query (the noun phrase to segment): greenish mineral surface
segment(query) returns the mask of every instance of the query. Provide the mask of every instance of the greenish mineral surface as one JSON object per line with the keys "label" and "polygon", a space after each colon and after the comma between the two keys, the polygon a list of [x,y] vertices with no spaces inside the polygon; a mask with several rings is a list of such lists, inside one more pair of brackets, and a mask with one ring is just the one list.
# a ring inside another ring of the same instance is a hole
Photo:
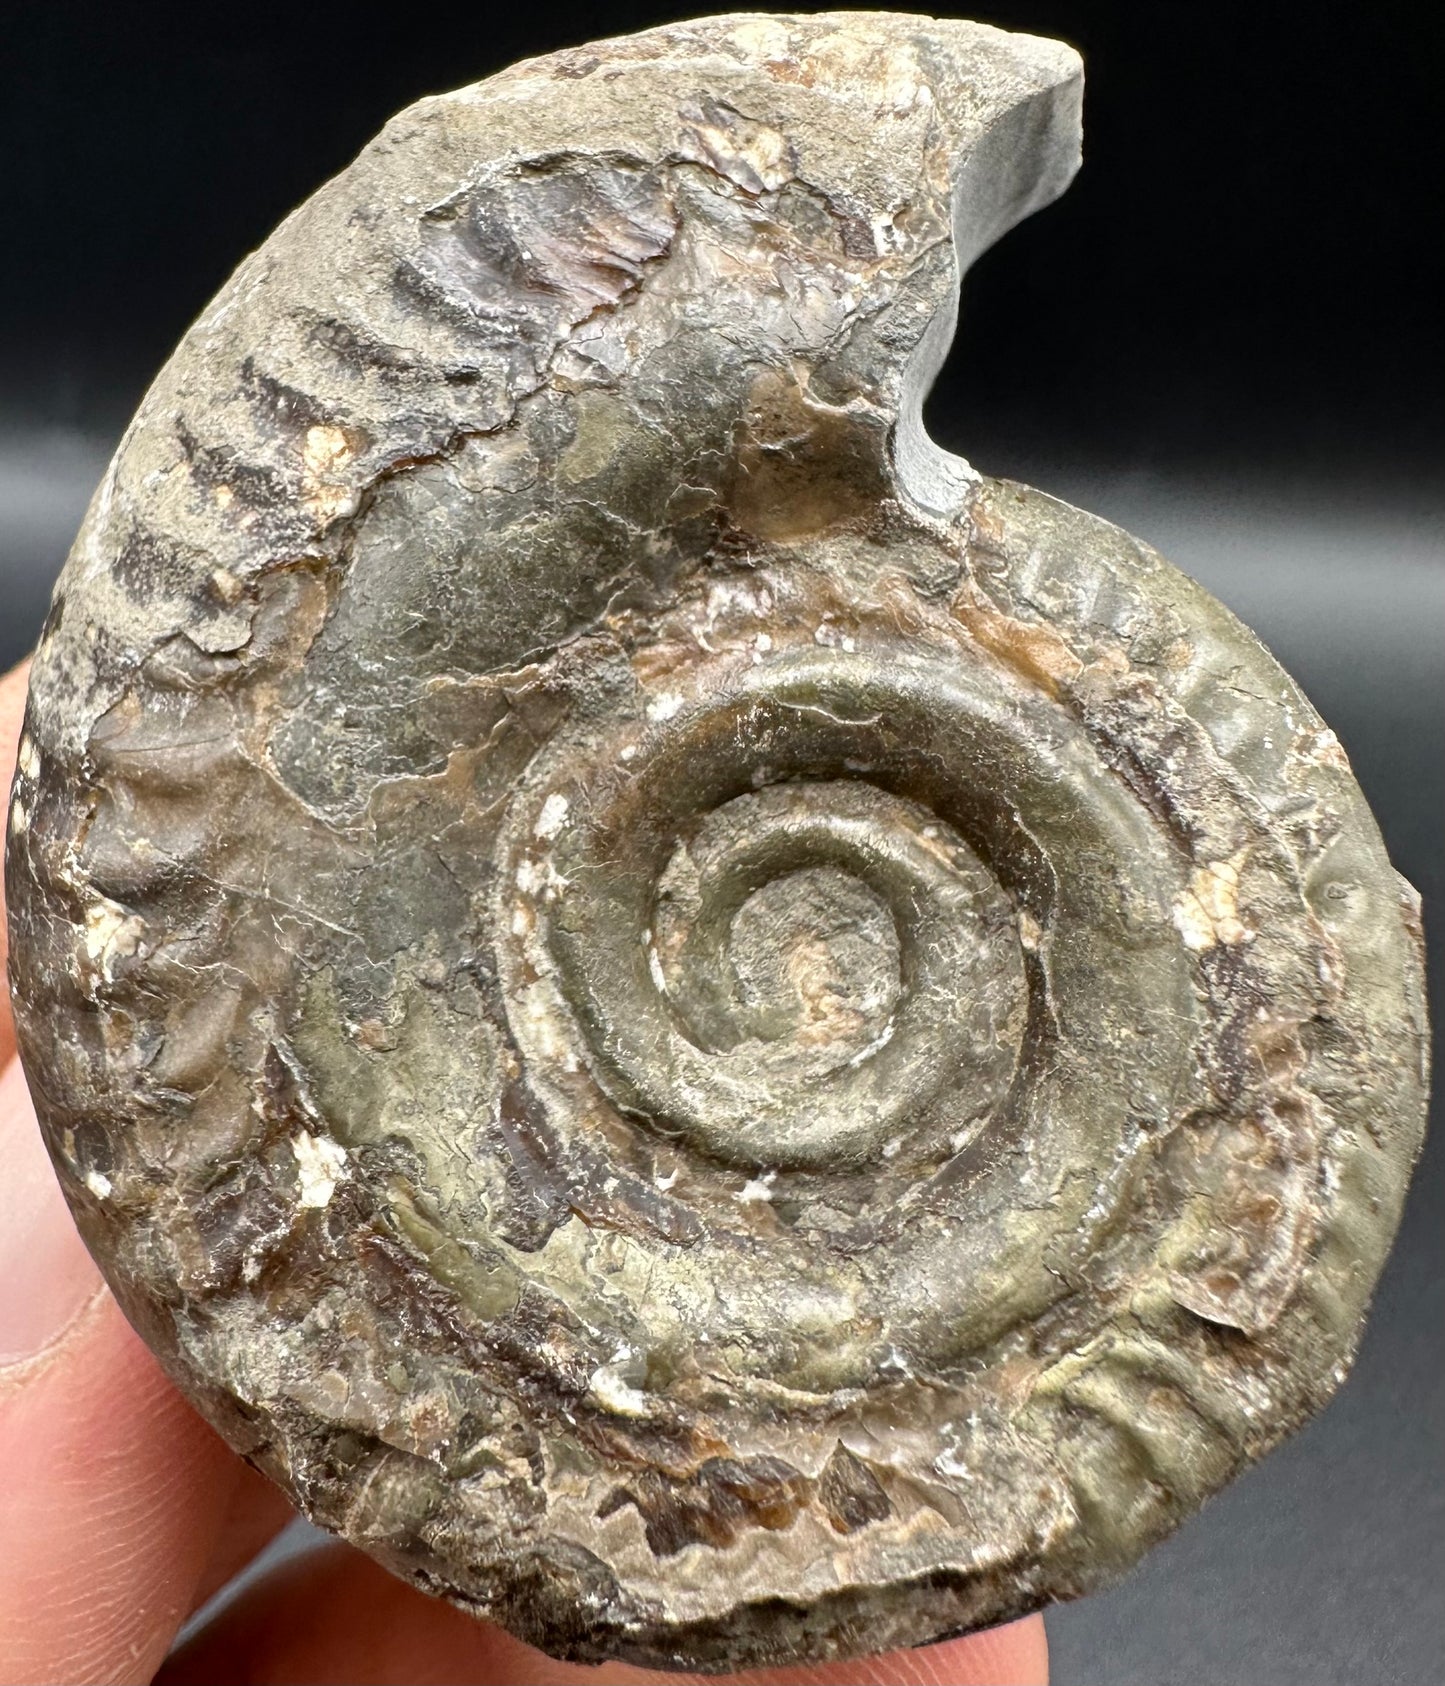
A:
{"label": "greenish mineral surface", "polygon": [[311,1515],[397,1571],[561,1655],[723,1668],[918,1644],[1103,1584],[1328,1398],[1349,1364],[1421,1136],[1424,1050],[1418,921],[1335,738],[1246,628],[1146,547],[1101,521],[937,451],[918,420],[970,257],[1065,185],[1077,161],[1080,66],[1069,48],[968,23],[847,13],[714,18],[550,56],[407,110],[241,267],[159,375],[93,501],[39,648],[8,834],[14,997],[24,1063],[67,1196],[124,1309],[207,1418]]}

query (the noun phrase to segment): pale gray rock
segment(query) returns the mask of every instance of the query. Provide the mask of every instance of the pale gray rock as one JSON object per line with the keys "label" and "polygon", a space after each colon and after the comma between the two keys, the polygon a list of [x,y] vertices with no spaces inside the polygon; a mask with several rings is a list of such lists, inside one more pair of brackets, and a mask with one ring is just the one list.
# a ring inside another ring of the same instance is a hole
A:
{"label": "pale gray rock", "polygon": [[407,110],[242,265],[157,378],[95,496],[39,647],[8,833],[13,990],[25,1071],[75,1216],[127,1313],[208,1420],[311,1515],[399,1573],[563,1656],[723,1669],[915,1644],[1009,1618],[1105,1583],[1328,1398],[1348,1367],[1421,1137],[1425,1053],[1418,921],[1335,738],[1245,627],[1143,544],[1029,488],[985,479],[926,440],[919,404],[951,338],[962,267],[1066,184],[1078,160],[1080,65],[1070,48],[969,23],[844,13],[712,18],[550,56]]}

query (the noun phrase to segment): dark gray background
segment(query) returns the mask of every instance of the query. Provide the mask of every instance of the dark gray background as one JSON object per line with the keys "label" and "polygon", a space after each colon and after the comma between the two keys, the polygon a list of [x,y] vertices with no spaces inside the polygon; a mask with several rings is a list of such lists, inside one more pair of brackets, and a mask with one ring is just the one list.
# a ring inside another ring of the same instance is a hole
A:
{"label": "dark gray background", "polygon": [[[1434,249],[1443,186],[1436,76],[1445,46],[1437,8],[1170,4],[1168,0],[1019,0],[969,14],[1070,39],[1086,51],[1086,169],[1065,200],[1007,238],[967,282],[958,346],[928,410],[934,434],[987,471],[1014,474],[1117,520],[1156,545],[1241,613],[1300,681],[1347,747],[1399,867],[1424,893],[1438,981],[1445,681],[1445,523],[1442,519],[1442,271]],[[87,498],[151,370],[243,253],[410,98],[475,79],[524,54],[685,15],[690,6],[488,7],[190,7],[25,1],[5,7],[0,93],[0,665],[27,649]],[[1427,1149],[1354,1376],[1321,1419],[1208,1507],[1117,1590],[1049,1615],[1059,1685],[1422,1686],[1445,1679],[1445,1148],[1436,1137]]]}

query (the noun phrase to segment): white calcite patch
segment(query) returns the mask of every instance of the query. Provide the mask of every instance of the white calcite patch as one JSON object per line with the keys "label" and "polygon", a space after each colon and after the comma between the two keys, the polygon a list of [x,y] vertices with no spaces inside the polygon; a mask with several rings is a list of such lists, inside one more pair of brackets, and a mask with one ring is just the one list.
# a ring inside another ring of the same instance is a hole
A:
{"label": "white calcite patch", "polygon": [[139,915],[129,913],[119,904],[104,898],[91,905],[86,914],[84,936],[86,954],[93,966],[107,979],[112,978],[117,961],[137,953],[141,946],[145,925]]}
{"label": "white calcite patch", "polygon": [[749,1180],[734,1198],[743,1203],[770,1202],[773,1196],[771,1185],[775,1180],[777,1173],[769,1170],[763,1177]]}
{"label": "white calcite patch", "polygon": [[1211,862],[1193,872],[1189,888],[1174,903],[1173,920],[1187,948],[1199,953],[1219,944],[1238,944],[1248,940],[1250,933],[1239,917],[1238,903],[1239,871],[1242,855],[1231,860]]}
{"label": "white calcite patch", "polygon": [[329,1204],[337,1183],[344,1172],[348,1157],[345,1147],[324,1135],[314,1136],[302,1130],[290,1142],[297,1165],[299,1189],[299,1205],[304,1208],[323,1209]]}
{"label": "white calcite patch", "polygon": [[546,799],[534,827],[535,836],[549,841],[556,837],[566,822],[570,806],[568,798],[554,791]]}
{"label": "white calcite patch", "polygon": [[649,719],[655,722],[665,722],[678,714],[684,705],[684,698],[678,692],[662,692],[650,700],[645,711]]}

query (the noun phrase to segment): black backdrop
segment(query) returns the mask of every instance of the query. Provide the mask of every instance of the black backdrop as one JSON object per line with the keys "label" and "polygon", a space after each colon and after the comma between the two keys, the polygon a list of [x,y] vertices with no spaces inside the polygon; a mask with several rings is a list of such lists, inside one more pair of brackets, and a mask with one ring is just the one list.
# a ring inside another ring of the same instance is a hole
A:
{"label": "black backdrop", "polygon": [[[1088,62],[1087,166],[1063,202],[1013,234],[970,281],[966,371],[934,407],[942,436],[1039,433],[1066,443],[1172,460],[1182,453],[1237,469],[1260,447],[1289,463],[1399,470],[1441,443],[1442,266],[1432,250],[1441,208],[1440,82],[1445,34],[1429,5],[1176,4],[1173,0],[1015,0],[963,14],[1071,40]],[[487,5],[202,4],[173,7],[138,0],[12,0],[0,10],[0,198],[8,257],[0,269],[0,337],[6,404],[20,396],[58,420],[115,420],[203,302],[288,209],[344,164],[399,105],[554,46],[690,15],[687,4]]]}
{"label": "black backdrop", "polygon": [[[967,281],[959,343],[928,409],[934,435],[988,470],[1018,474],[1130,524],[1225,597],[1295,671],[1349,748],[1399,864],[1438,906],[1445,575],[1440,502],[1445,424],[1445,278],[1436,246],[1445,179],[1440,138],[1445,35],[1436,6],[1098,0],[998,0],[967,15],[1072,40],[1087,58],[1086,167],[1064,200],[1006,238]],[[691,14],[690,5],[291,4],[284,6],[9,0],[0,25],[0,662],[24,653],[90,489],[146,379],[242,254],[409,99],[481,77],[520,56]],[[1069,1683],[1417,1683],[1442,1679],[1445,1522],[1445,1165],[1438,1145],[1428,1152],[1356,1375],[1323,1419],[1212,1505],[1119,1590],[1050,1617],[1058,1681]]]}

